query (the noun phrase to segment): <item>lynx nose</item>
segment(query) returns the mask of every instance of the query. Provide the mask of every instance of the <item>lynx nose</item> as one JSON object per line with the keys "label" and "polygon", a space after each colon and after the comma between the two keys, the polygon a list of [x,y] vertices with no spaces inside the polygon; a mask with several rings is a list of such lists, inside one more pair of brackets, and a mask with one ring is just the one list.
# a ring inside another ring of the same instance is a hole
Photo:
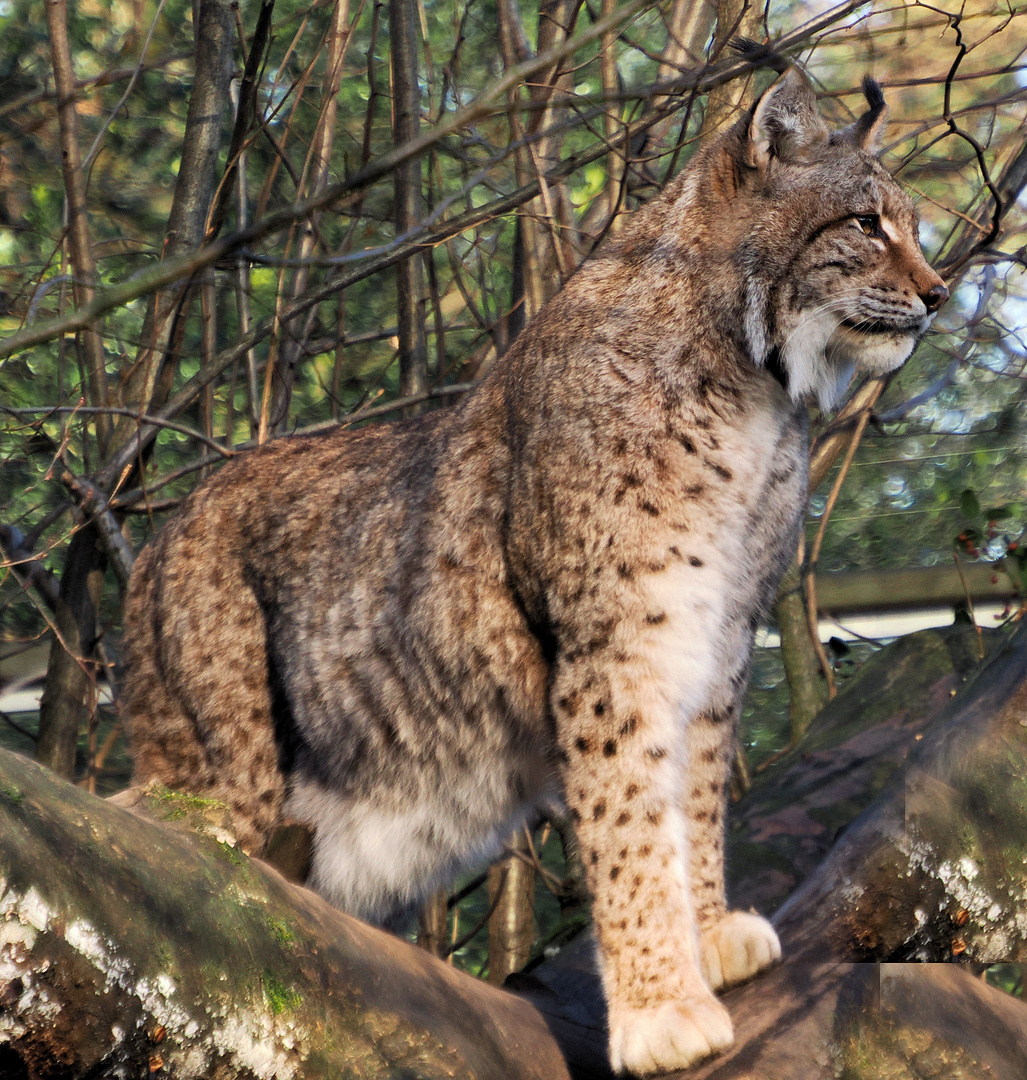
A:
{"label": "lynx nose", "polygon": [[940,280],[927,291],[927,292],[920,294],[920,298],[927,308],[928,313],[935,313],[940,307],[949,297],[949,290]]}

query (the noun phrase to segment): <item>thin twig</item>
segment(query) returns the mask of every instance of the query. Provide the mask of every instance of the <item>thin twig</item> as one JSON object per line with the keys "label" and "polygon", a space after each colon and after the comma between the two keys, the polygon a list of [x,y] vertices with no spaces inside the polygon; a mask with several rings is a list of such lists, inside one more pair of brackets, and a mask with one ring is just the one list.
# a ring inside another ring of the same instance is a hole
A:
{"label": "thin twig", "polygon": [[458,951],[469,943],[487,924],[489,920],[496,910],[502,898],[508,875],[508,870],[504,867],[501,872],[500,882],[490,906],[482,918],[464,935],[457,941],[447,946],[442,959]]}
{"label": "thin twig", "polygon": [[808,559],[804,576],[806,597],[807,615],[811,640],[827,682],[829,698],[833,699],[838,694],[832,666],[820,640],[817,596],[816,591],[816,573],[819,556],[827,525],[854,457],[872,413],[868,406],[861,414],[851,438],[845,457],[832,486]]}
{"label": "thin twig", "polygon": [[134,554],[113,516],[107,496],[88,480],[76,477],[68,470],[64,470],[61,479],[78,503],[82,511],[94,521],[109,557],[122,591],[126,591],[134,560]]}
{"label": "thin twig", "polygon": [[985,653],[982,630],[977,621],[971,594],[957,553],[953,551],[953,558],[960,580],[963,589],[969,615],[977,633],[979,653],[979,658],[983,661]]}
{"label": "thin twig", "polygon": [[188,436],[210,447],[223,457],[228,458],[236,456],[236,452],[226,448],[207,435],[189,426],[127,408],[110,406],[98,407],[78,405],[74,406],[55,406],[21,407],[0,406],[0,410],[15,416],[43,415],[43,419],[52,414],[75,413],[117,415],[130,417],[136,419],[142,424],[148,424],[175,431]]}

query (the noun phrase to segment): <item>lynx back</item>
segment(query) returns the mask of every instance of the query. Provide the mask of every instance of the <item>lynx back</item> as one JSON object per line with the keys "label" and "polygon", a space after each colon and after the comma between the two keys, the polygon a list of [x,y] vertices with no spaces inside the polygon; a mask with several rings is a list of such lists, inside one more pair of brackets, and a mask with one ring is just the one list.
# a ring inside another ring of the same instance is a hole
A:
{"label": "lynx back", "polygon": [[255,852],[284,813],[316,829],[311,885],[352,914],[385,923],[490,851],[546,792],[560,790],[575,819],[591,892],[615,1068],[641,1074],[685,1066],[731,1043],[731,1021],[713,993],[770,965],[781,950],[768,922],[726,907],[723,872],[725,793],[735,725],[756,630],[795,547],[807,493],[806,398],[831,407],[856,369],[882,373],[903,364],[948,293],[919,250],[914,207],[875,157],[885,106],[877,85],[867,81],[868,112],[848,129],[828,131],[805,75],[791,68],[735,128],[697,153],[690,166],[573,277],[471,395],[453,408],[408,421],[318,437],[282,439],[228,466],[197,490],[139,558],[126,608],[126,713],[139,780],[215,795],[229,805],[243,844]]}

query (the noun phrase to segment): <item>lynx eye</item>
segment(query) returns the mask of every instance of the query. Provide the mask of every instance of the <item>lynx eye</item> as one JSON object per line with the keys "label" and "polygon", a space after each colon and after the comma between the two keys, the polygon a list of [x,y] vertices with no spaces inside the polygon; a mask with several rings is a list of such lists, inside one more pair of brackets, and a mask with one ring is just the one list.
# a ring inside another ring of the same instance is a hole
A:
{"label": "lynx eye", "polygon": [[879,238],[883,235],[880,226],[880,220],[878,215],[854,215],[854,220],[863,233],[870,237]]}

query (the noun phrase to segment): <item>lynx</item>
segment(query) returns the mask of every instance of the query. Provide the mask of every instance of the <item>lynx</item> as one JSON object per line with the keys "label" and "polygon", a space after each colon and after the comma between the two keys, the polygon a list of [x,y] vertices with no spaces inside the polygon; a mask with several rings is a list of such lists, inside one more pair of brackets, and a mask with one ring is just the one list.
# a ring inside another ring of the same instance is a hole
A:
{"label": "lynx", "polygon": [[807,495],[807,398],[831,408],[856,370],[881,374],[904,363],[948,293],[919,250],[914,206],[876,158],[886,107],[877,83],[864,81],[868,109],[851,127],[829,132],[806,75],[791,67],[724,136],[699,150],[686,170],[578,271],[481,382],[457,406],[405,421],[314,437],[283,438],[227,466],[199,488],[138,559],[126,608],[127,716],[138,779],[211,794],[230,806],[243,846],[256,852],[284,814],[316,830],[310,884],[347,912],[380,923],[411,907],[467,865],[490,855],[539,799],[558,788],[575,821],[591,893],[614,1069],[639,1074],[684,1067],[731,1044],[732,1022],[713,991],[747,979],[781,955],[769,922],[726,907],[723,870],[724,795],[754,634],[795,547]]}

